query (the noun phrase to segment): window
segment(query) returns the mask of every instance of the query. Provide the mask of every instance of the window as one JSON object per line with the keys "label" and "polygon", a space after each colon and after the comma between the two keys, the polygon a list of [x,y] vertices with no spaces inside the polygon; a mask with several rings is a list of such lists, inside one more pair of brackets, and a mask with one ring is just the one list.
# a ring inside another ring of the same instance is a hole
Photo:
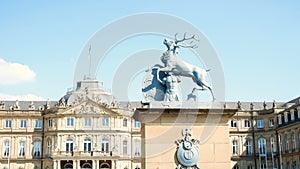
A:
{"label": "window", "polygon": [[124,120],[123,118],[123,127],[127,127],[127,122],[129,121],[125,118]]}
{"label": "window", "polygon": [[286,124],[288,121],[288,113],[286,111],[284,114],[284,120]]}
{"label": "window", "polygon": [[270,140],[270,148],[272,153],[275,153],[276,151],[276,147],[275,142],[273,137],[271,137]]}
{"label": "window", "polygon": [[109,124],[109,118],[105,117],[103,117],[102,120],[102,126],[107,126],[108,128]]}
{"label": "window", "polygon": [[134,128],[140,128],[140,122],[135,120],[134,123]]}
{"label": "window", "polygon": [[297,169],[297,165],[296,161],[293,161],[292,165],[292,169]]}
{"label": "window", "polygon": [[285,138],[285,149],[288,154],[289,151],[289,139],[287,135]]}
{"label": "window", "polygon": [[42,120],[36,120],[35,123],[35,128],[41,128],[42,126]]}
{"label": "window", "polygon": [[258,141],[259,151],[259,155],[262,156],[266,156],[266,140],[264,138],[260,138]]}
{"label": "window", "polygon": [[128,143],[125,139],[123,142],[123,155],[127,155],[128,154],[127,149],[127,143]]}
{"label": "window", "polygon": [[6,120],[5,123],[5,128],[11,128],[12,126],[12,120]]}
{"label": "window", "polygon": [[246,143],[246,151],[247,155],[252,155],[252,141],[251,140],[247,140]]}
{"label": "window", "polygon": [[238,142],[239,141],[235,140],[233,141],[232,142],[232,154],[234,155],[238,155]]}
{"label": "window", "polygon": [[51,143],[52,142],[48,141],[46,143],[46,155],[50,155],[51,149]]}
{"label": "window", "polygon": [[296,141],[295,135],[293,133],[292,136],[292,151],[295,151],[297,146]]}
{"label": "window", "polygon": [[51,128],[52,128],[52,119],[49,119],[48,122],[48,127]]}
{"label": "window", "polygon": [[233,169],[240,169],[238,164],[237,164],[235,165],[234,165]]}
{"label": "window", "polygon": [[21,120],[20,127],[21,128],[26,128],[26,120]]}
{"label": "window", "polygon": [[110,151],[109,150],[109,140],[107,138],[103,138],[105,139],[102,139],[101,146],[101,151],[106,152]]}
{"label": "window", "polygon": [[237,126],[237,121],[235,120],[231,120],[231,126],[232,128],[236,128]]}
{"label": "window", "polygon": [[294,111],[291,110],[290,114],[292,122],[294,119],[295,121],[295,116]]}
{"label": "window", "polygon": [[244,123],[244,127],[246,128],[250,128],[250,121],[249,120],[245,120]]}
{"label": "window", "polygon": [[267,167],[266,163],[263,163],[260,165],[260,169],[267,169]]}
{"label": "window", "polygon": [[91,118],[86,118],[84,119],[85,123],[85,126],[91,126]]}
{"label": "window", "polygon": [[279,150],[281,154],[283,151],[282,137],[279,135]]}
{"label": "window", "polygon": [[73,139],[69,138],[66,140],[66,152],[73,152]]}
{"label": "window", "polygon": [[264,128],[264,120],[260,119],[261,120],[257,120],[257,128],[261,128],[259,129]]}
{"label": "window", "polygon": [[252,165],[248,165],[247,168],[248,169],[253,169]]}
{"label": "window", "polygon": [[287,162],[287,169],[290,169],[290,164],[291,163]]}
{"label": "window", "polygon": [[141,145],[141,141],[139,140],[135,140],[135,152],[134,156],[139,157],[140,155]]}
{"label": "window", "polygon": [[281,115],[278,115],[278,124],[281,125],[282,124],[282,120]]}
{"label": "window", "polygon": [[67,120],[67,126],[70,127],[74,126],[74,118],[72,117],[68,117]]}
{"label": "window", "polygon": [[272,119],[269,119],[269,126],[270,128],[274,126],[274,118],[270,118]]}
{"label": "window", "polygon": [[10,142],[9,141],[5,141],[4,144],[4,148],[3,146],[4,152],[3,153],[4,157],[8,157],[10,153]]}
{"label": "window", "polygon": [[91,151],[92,150],[91,143],[91,139],[90,138],[86,138],[85,140],[84,138],[84,151]]}
{"label": "window", "polygon": [[41,142],[40,141],[36,141],[35,143],[34,141],[34,145],[33,156],[36,157],[40,157],[41,153],[40,155],[41,147]]}
{"label": "window", "polygon": [[20,142],[19,143],[19,149],[18,153],[19,151],[18,156],[20,157],[24,157],[25,155],[25,143],[26,142],[22,141]]}

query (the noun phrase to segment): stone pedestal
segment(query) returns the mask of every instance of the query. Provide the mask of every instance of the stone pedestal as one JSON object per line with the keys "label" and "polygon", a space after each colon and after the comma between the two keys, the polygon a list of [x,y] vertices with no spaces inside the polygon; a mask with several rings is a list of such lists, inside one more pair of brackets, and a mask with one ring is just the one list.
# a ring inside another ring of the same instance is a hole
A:
{"label": "stone pedestal", "polygon": [[230,117],[232,117],[237,110],[235,109],[211,108],[150,108],[137,108],[134,117],[142,123],[141,129],[142,137],[142,169],[152,168],[156,169],[169,168],[176,168],[179,163],[176,155],[177,147],[176,140],[183,139],[182,130],[187,129],[192,129],[191,139],[197,139],[201,142],[197,145],[200,153],[200,159],[197,164],[200,168],[211,169],[219,169],[230,168],[230,153],[231,147],[229,139],[229,130],[228,121]]}

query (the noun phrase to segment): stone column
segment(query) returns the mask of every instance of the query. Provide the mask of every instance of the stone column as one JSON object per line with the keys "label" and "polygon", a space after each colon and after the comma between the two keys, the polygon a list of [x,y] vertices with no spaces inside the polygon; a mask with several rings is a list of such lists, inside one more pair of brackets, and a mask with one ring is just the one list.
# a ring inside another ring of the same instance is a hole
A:
{"label": "stone column", "polygon": [[61,162],[62,161],[58,160],[58,165],[57,169],[61,169]]}
{"label": "stone column", "polygon": [[76,161],[78,160],[73,160],[73,169],[76,169]]}
{"label": "stone column", "polygon": [[96,169],[96,165],[95,160],[92,160],[92,169]]}
{"label": "stone column", "polygon": [[96,160],[96,169],[99,169],[99,160]]}
{"label": "stone column", "polygon": [[53,162],[53,169],[57,169],[57,161],[55,159]]}
{"label": "stone column", "polygon": [[80,160],[77,160],[77,168],[75,169],[80,169]]}
{"label": "stone column", "polygon": [[115,160],[112,160],[111,165],[111,169],[115,169],[116,165],[115,167]]}

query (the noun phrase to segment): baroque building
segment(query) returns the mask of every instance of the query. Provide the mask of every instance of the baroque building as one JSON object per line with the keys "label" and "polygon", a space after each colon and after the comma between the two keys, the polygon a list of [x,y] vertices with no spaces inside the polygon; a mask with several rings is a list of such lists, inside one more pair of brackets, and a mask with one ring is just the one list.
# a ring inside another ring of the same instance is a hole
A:
{"label": "baroque building", "polygon": [[[184,103],[181,108],[171,107],[163,108],[156,103],[120,102],[109,92],[103,90],[102,83],[89,76],[78,82],[76,90],[67,92],[59,101],[0,101],[0,169],[126,169],[148,168],[152,166],[156,168],[174,166],[180,166],[174,155],[177,149],[174,141],[183,137],[179,133],[193,123],[191,138],[199,141],[199,167],[214,168],[221,168],[244,169],[298,169],[300,164],[300,102],[299,98],[286,102],[263,102],[259,103],[239,102],[216,103],[218,107],[211,108],[209,103]],[[207,121],[207,117],[212,118],[217,117],[221,119],[208,141],[199,139],[209,123],[213,123],[213,118]],[[163,139],[148,139],[155,135]],[[168,151],[162,150],[162,146],[169,147]],[[149,152],[155,154],[149,157]],[[212,165],[215,161],[218,165]]]}
{"label": "baroque building", "polygon": [[229,125],[230,125],[231,157],[233,169],[277,169],[298,169],[300,165],[300,132],[299,128],[300,124],[300,102],[299,98],[297,98],[288,102],[284,103],[238,103],[238,110],[231,120]]}
{"label": "baroque building", "polygon": [[2,153],[0,163],[0,168],[27,169],[69,169],[73,168],[100,169],[132,168],[136,169],[140,169],[141,149],[140,123],[132,118],[134,111],[129,103],[122,108],[120,104],[116,100],[109,92],[104,91],[101,83],[93,78],[88,77],[77,83],[76,90],[69,92],[57,102],[53,103],[49,101],[45,102],[1,102],[1,106],[0,140],[2,145],[0,149]]}

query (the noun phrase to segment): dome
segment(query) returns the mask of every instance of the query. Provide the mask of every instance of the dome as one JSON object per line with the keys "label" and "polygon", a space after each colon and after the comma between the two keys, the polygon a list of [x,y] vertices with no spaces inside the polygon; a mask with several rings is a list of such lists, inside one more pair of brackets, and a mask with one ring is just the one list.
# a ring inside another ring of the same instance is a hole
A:
{"label": "dome", "polygon": [[67,107],[75,105],[85,100],[91,100],[104,105],[107,107],[118,107],[119,104],[116,99],[111,93],[104,90],[103,87],[103,83],[99,81],[98,81],[93,77],[87,76],[89,77],[86,77],[82,80],[77,82],[76,88],[74,91],[70,91],[64,96],[60,99],[59,103],[59,107]]}

